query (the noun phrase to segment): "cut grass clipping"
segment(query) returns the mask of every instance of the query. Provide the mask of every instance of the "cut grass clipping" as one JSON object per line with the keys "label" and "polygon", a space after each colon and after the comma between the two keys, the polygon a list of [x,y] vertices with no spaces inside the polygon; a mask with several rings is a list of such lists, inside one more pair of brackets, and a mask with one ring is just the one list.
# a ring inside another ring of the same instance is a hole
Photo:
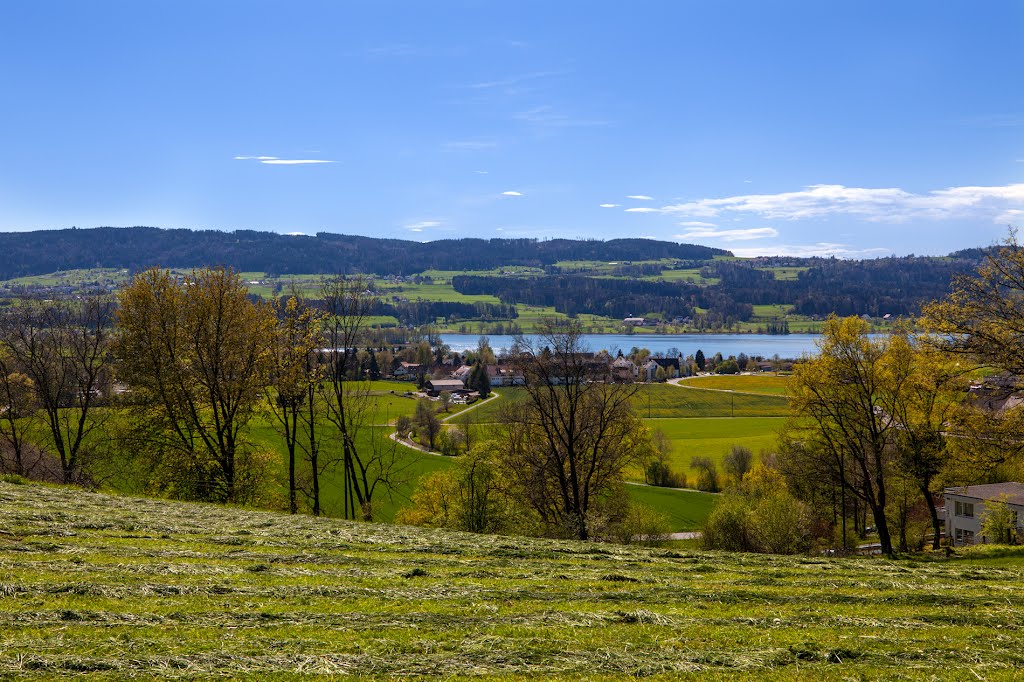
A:
{"label": "cut grass clipping", "polygon": [[657,678],[840,679],[1010,679],[1024,666],[1024,573],[1021,550],[985,551],[947,561],[901,561],[717,554],[464,534],[87,493],[77,489],[0,483],[0,677],[51,678],[85,673],[108,678],[250,677],[279,679],[330,675],[449,678],[488,676],[585,679],[648,676]]}

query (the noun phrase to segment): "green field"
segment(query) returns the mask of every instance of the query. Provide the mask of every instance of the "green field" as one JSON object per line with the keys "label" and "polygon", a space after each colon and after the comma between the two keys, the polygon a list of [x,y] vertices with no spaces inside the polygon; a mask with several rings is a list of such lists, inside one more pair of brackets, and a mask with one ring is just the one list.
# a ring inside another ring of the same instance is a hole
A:
{"label": "green field", "polygon": [[[694,471],[689,467],[693,456],[704,456],[719,464],[721,474],[721,461],[733,445],[748,447],[757,458],[761,451],[773,451],[776,447],[778,431],[785,419],[777,417],[739,417],[734,418],[694,418],[674,419],[670,418],[645,420],[649,428],[663,432],[672,444],[670,463],[675,470],[686,472],[692,485]],[[635,480],[642,480],[642,473],[637,467],[628,473]]]}
{"label": "green field", "polygon": [[[757,456],[763,451],[773,451],[776,446],[778,432],[788,414],[788,399],[773,392],[784,377],[755,376],[705,377],[710,380],[722,379],[734,382],[748,382],[747,388],[759,387],[767,394],[759,395],[681,387],[669,384],[641,385],[635,401],[636,410],[650,429],[663,432],[672,444],[669,462],[674,470],[686,473],[692,484],[695,472],[689,467],[693,456],[704,456],[719,464],[733,445],[747,447]],[[525,399],[524,388],[499,388],[501,399],[480,406],[466,417],[472,421],[477,437],[485,437],[489,423],[497,421],[503,405]],[[628,481],[645,481],[642,466],[636,465],[626,471]],[[658,508],[672,515],[669,509],[653,503]],[[650,397],[650,418],[648,418],[648,397]]]}
{"label": "green field", "polygon": [[949,560],[904,561],[722,554],[477,535],[247,511],[227,507],[105,496],[70,488],[0,484],[0,678],[41,679],[87,675],[102,679],[230,678],[307,679],[327,676],[534,679],[893,679],[1014,679],[1024,665],[1024,549],[980,550]]}
{"label": "green field", "polygon": [[718,498],[714,495],[693,490],[681,490],[642,485],[628,484],[625,489],[632,501],[646,505],[657,510],[666,516],[673,532],[700,530]]}
{"label": "green field", "polygon": [[685,387],[749,393],[754,393],[778,396],[786,396],[788,377],[768,374],[754,374],[750,375],[736,375],[700,376],[688,378],[682,382]]}
{"label": "green field", "polygon": [[[683,386],[668,384],[644,384],[639,386],[633,405],[640,416],[646,418],[745,417],[784,416],[788,415],[788,400],[781,395],[771,394],[755,395],[717,390],[703,390],[685,387],[685,381]],[[490,405],[481,406],[475,413],[476,421],[482,423],[496,420],[502,403],[496,402]],[[498,388],[505,401],[512,402],[523,399],[524,388]]]}

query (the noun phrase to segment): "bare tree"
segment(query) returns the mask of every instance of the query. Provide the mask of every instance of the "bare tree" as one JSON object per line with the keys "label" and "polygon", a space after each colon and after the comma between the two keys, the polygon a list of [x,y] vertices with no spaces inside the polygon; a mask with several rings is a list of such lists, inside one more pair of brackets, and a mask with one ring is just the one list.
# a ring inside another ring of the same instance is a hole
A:
{"label": "bare tree", "polygon": [[343,515],[347,518],[361,518],[368,521],[373,520],[373,497],[380,486],[391,492],[400,482],[401,472],[409,465],[402,462],[395,443],[375,437],[370,421],[375,402],[371,393],[369,381],[358,375],[357,350],[363,340],[366,322],[374,301],[367,282],[362,277],[350,278],[337,276],[324,281],[321,286],[321,296],[326,314],[324,335],[328,347],[325,352],[325,381],[321,384],[328,420],[335,429],[341,443],[343,475]]}
{"label": "bare tree", "polygon": [[590,516],[594,507],[621,479],[624,468],[636,459],[648,435],[633,411],[632,401],[638,385],[613,383],[608,362],[596,359],[583,347],[581,327],[575,322],[564,323],[548,322],[542,325],[537,345],[522,337],[517,338],[514,361],[526,379],[526,400],[506,410],[499,448],[505,474],[546,525],[557,533],[585,540],[590,536]]}
{"label": "bare tree", "polygon": [[23,305],[3,319],[0,341],[6,360],[30,381],[46,432],[47,445],[61,461],[61,480],[66,483],[80,482],[90,453],[91,435],[100,426],[101,416],[95,409],[101,398],[101,389],[107,384],[110,365],[109,349],[113,311],[113,302],[104,298],[87,298],[80,301],[30,304]]}

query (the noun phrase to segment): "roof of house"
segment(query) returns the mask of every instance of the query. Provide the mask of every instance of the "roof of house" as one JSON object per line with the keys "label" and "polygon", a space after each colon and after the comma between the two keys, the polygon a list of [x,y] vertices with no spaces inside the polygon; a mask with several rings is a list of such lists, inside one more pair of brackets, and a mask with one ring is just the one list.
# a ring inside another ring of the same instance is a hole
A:
{"label": "roof of house", "polygon": [[949,488],[944,489],[946,494],[972,498],[980,500],[998,500],[1005,496],[1006,502],[1017,505],[1024,505],[1024,483],[1016,482],[1009,482],[1005,483],[987,484]]}
{"label": "roof of house", "polygon": [[433,389],[438,390],[461,389],[465,387],[463,381],[456,379],[430,379],[428,382]]}

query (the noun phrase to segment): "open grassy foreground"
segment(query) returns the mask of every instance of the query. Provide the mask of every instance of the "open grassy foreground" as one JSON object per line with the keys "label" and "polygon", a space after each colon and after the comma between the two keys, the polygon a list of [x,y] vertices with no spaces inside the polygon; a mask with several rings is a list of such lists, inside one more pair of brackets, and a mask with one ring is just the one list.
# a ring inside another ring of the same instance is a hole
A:
{"label": "open grassy foreground", "polygon": [[394,676],[611,679],[638,675],[662,679],[722,677],[793,679],[915,678],[1010,679],[1024,663],[1024,560],[1019,552],[1002,558],[925,562],[713,554],[442,532],[87,493],[76,489],[0,484],[0,676],[47,678],[85,673],[108,678],[242,677],[268,679],[345,675],[385,678]]}

